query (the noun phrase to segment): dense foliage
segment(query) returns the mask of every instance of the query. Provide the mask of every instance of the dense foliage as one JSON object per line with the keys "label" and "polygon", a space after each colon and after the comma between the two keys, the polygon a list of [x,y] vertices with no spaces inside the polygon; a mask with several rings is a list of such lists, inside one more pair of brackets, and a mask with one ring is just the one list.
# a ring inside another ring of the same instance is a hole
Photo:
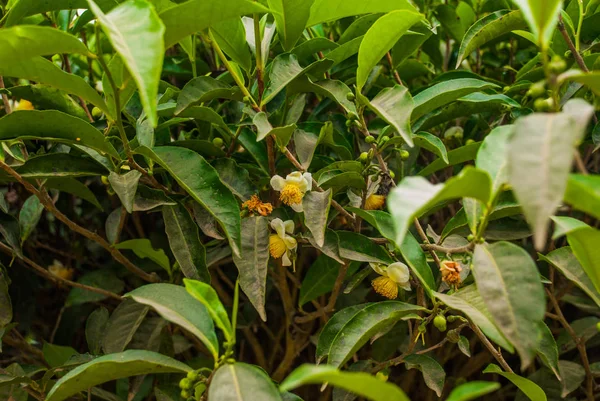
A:
{"label": "dense foliage", "polygon": [[212,401],[375,400],[597,400],[600,389],[600,232],[597,228],[600,217],[600,128],[595,110],[600,89],[600,2],[593,0],[413,0],[0,0],[0,373],[0,400]]}

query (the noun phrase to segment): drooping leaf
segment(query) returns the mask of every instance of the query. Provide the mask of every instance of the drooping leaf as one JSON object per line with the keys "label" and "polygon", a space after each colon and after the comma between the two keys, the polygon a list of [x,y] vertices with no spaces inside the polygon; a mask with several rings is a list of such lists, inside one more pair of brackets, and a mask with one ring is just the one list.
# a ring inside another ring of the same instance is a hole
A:
{"label": "drooping leaf", "polygon": [[469,197],[477,199],[485,203],[489,200],[491,189],[491,181],[489,176],[486,172],[473,168],[465,168],[460,174],[450,179],[444,184],[433,185],[421,177],[408,177],[401,181],[397,187],[390,192],[387,204],[393,219],[396,235],[395,244],[402,244],[406,233],[414,218],[419,216],[437,204],[452,199]]}
{"label": "drooping leaf", "polygon": [[72,357],[78,355],[77,351],[71,347],[67,346],[63,346],[47,343],[45,341],[42,350],[44,357],[46,361],[51,368],[55,368],[60,366],[64,364]]}
{"label": "drooping leaf", "polygon": [[478,398],[495,391],[499,389],[502,386],[500,384],[495,382],[474,381],[472,382],[465,383],[453,389],[448,396],[447,401],[470,401]]}
{"label": "drooping leaf", "polygon": [[469,161],[474,160],[480,147],[483,142],[474,142],[452,150],[447,153],[447,161],[440,157],[428,165],[420,171],[419,171],[417,175],[425,177],[442,169]]}
{"label": "drooping leaf", "polygon": [[[119,54],[138,87],[142,104],[147,117],[154,127],[158,124],[156,101],[165,48],[163,38],[165,27],[152,5],[145,0],[130,0],[121,4],[106,14],[97,5],[93,0],[88,0],[91,11],[96,15],[105,33],[118,54]],[[144,42],[144,46],[140,46],[140,42]]]}
{"label": "drooping leaf", "polygon": [[269,256],[269,230],[268,221],[265,217],[249,217],[242,220],[242,243],[240,249],[240,255],[233,255],[234,262],[237,267],[239,272],[240,286],[263,320],[267,319],[265,308],[266,280]]}
{"label": "drooping leaf", "polygon": [[227,313],[216,292],[209,284],[204,283],[194,280],[184,279],[184,284],[188,293],[203,304],[215,323],[223,332],[227,340],[229,341],[235,337],[233,329]]}
{"label": "drooping leaf", "polygon": [[433,274],[430,267],[427,262],[427,258],[420,245],[411,233],[409,231],[402,242],[398,247],[402,256],[411,269],[414,275],[418,278],[426,293],[432,298],[432,292],[435,287],[435,282]]}
{"label": "drooping leaf", "polygon": [[24,242],[35,229],[42,215],[44,208],[37,196],[31,196],[24,202],[19,214],[19,222],[21,237],[21,241]]}
{"label": "drooping leaf", "polygon": [[208,283],[210,282],[210,275],[206,262],[206,250],[200,239],[198,228],[185,206],[181,204],[173,206],[163,206],[162,211],[165,224],[165,229],[171,250],[176,259],[183,274],[188,278],[201,280]]}
{"label": "drooping leaf", "polygon": [[594,109],[581,99],[574,99],[565,104],[565,111],[561,113],[535,113],[517,120],[514,127],[514,132],[507,146],[508,164],[508,180],[534,233],[534,242],[537,249],[541,250],[546,242],[549,218],[554,214],[563,198],[569,173],[571,169],[575,147],[584,134],[586,125]]}
{"label": "drooping leaf", "polygon": [[366,398],[372,401],[387,401],[391,400],[400,401],[407,401],[409,400],[405,393],[398,387],[393,384],[379,380],[373,376],[367,373],[357,372],[343,372],[331,366],[318,366],[305,364],[294,370],[280,385],[280,391],[290,391],[303,385],[328,383]]}
{"label": "drooping leaf", "polygon": [[430,389],[434,390],[438,397],[441,397],[445,381],[446,374],[444,370],[435,359],[429,357],[431,356],[414,354],[412,355],[408,355],[404,360],[407,369],[417,369],[421,371],[426,384]]}
{"label": "drooping leaf", "polygon": [[102,343],[102,341],[109,318],[109,311],[104,307],[100,307],[91,313],[87,319],[85,329],[85,336],[89,351],[93,354],[96,355],[100,354]]}
{"label": "drooping leaf", "polygon": [[179,114],[188,107],[205,103],[218,98],[242,100],[241,99],[239,88],[232,87],[221,81],[207,76],[202,76],[190,80],[183,88],[177,99],[177,106],[175,110],[175,115]]}
{"label": "drooping leaf", "polygon": [[324,245],[325,237],[325,233],[327,226],[327,222],[331,201],[332,194],[331,189],[324,192],[311,191],[307,192],[302,201],[305,218],[305,225],[310,231],[317,245],[321,247]]}
{"label": "drooping leaf", "polygon": [[[77,280],[77,282],[89,286],[99,288],[118,294],[122,292],[125,287],[125,283],[120,279],[112,271],[96,270],[85,274]],[[91,302],[98,302],[107,298],[106,295],[93,292],[80,288],[73,288],[69,293],[65,302],[65,306],[73,306]]]}
{"label": "drooping leaf", "polygon": [[184,287],[171,284],[150,284],[138,288],[125,295],[142,304],[150,306],[165,319],[171,322],[179,325],[195,335],[207,348],[216,362],[218,356],[219,347],[212,319],[203,304],[195,299],[186,291]]}
{"label": "drooping leaf", "polygon": [[[410,9],[403,9],[392,11],[377,20],[366,33],[360,45],[358,53],[357,86],[357,92],[361,92],[371,71],[375,66],[392,47],[402,35],[406,33],[410,27],[421,19],[422,15]],[[313,7],[318,5],[317,1]]]}
{"label": "drooping leaf", "polygon": [[186,373],[192,370],[189,366],[171,358],[154,352],[139,350],[129,350],[121,353],[108,355],[95,359],[72,370],[56,382],[46,397],[46,401],[62,401],[82,391],[103,383],[125,377],[158,373]]}
{"label": "drooping leaf", "polygon": [[537,44],[544,49],[548,47],[554,33],[560,12],[562,8],[562,2],[559,0],[513,0],[515,4],[519,7],[533,34],[537,41]]}
{"label": "drooping leaf", "polygon": [[547,399],[546,395],[542,389],[537,385],[530,380],[513,373],[503,372],[500,367],[494,364],[489,364],[483,372],[484,373],[494,373],[502,376],[509,380],[521,390],[532,401],[546,401]]}
{"label": "drooping leaf", "polygon": [[413,140],[410,125],[410,120],[413,109],[413,100],[407,88],[396,84],[393,88],[386,88],[379,92],[377,96],[370,101],[364,98],[367,106],[381,118],[392,126],[401,136],[404,141],[411,147],[413,146]]}
{"label": "drooping leaf", "polygon": [[[52,11],[79,9],[84,9],[88,7],[87,0],[20,0],[13,3],[6,20],[6,26],[9,27],[17,24],[24,18],[36,14]],[[117,4],[117,0],[98,0],[97,3],[104,11],[108,11]]]}
{"label": "drooping leaf", "polygon": [[152,159],[166,169],[189,194],[216,218],[228,238],[234,253],[238,253],[240,245],[240,210],[234,196],[225,185],[221,182],[217,173],[203,157],[193,151],[183,148],[165,146],[152,149],[141,147],[135,151]]}
{"label": "drooping leaf", "polygon": [[225,364],[216,371],[212,379],[208,392],[208,401],[248,401],[252,400],[277,401],[283,401],[275,385],[269,377],[260,368],[243,363],[236,362],[231,364]]}
{"label": "drooping leaf", "polygon": [[168,257],[162,249],[155,249],[149,239],[142,238],[140,239],[132,239],[115,244],[115,248],[122,250],[125,249],[133,251],[139,258],[148,258],[168,272],[171,270]]}
{"label": "drooping leaf", "polygon": [[487,135],[479,148],[475,163],[478,168],[488,172],[493,182],[492,187],[494,194],[504,184],[508,181],[507,172],[508,168],[507,163],[507,144],[513,132],[513,126],[509,125],[505,125],[494,129]]}
{"label": "drooping leaf", "polygon": [[543,288],[536,265],[525,250],[511,243],[505,242],[499,242],[491,245],[479,245],[475,248],[472,271],[476,280],[479,293],[493,317],[495,322],[506,338],[510,340],[520,355],[523,367],[527,367],[532,362],[537,348],[539,331],[544,318],[545,302]]}
{"label": "drooping leaf", "polygon": [[134,334],[146,316],[149,309],[146,305],[140,304],[130,299],[126,299],[114,310],[106,325],[102,338],[102,347],[105,353],[108,354],[123,352],[133,337]]}
{"label": "drooping leaf", "polygon": [[108,177],[108,180],[115,192],[118,196],[128,213],[133,213],[134,200],[137,190],[138,184],[142,174],[136,170],[132,170],[125,174],[121,175],[111,171]]}
{"label": "drooping leaf", "polygon": [[211,26],[210,30],[222,50],[226,54],[246,72],[250,72],[252,67],[252,58],[250,49],[246,40],[246,33],[243,22],[240,18],[231,18],[217,23]]}
{"label": "drooping leaf", "polygon": [[540,326],[540,338],[537,350],[537,355],[542,361],[555,375],[561,381],[559,370],[559,355],[557,345],[553,335],[551,331],[546,324],[542,323]]}

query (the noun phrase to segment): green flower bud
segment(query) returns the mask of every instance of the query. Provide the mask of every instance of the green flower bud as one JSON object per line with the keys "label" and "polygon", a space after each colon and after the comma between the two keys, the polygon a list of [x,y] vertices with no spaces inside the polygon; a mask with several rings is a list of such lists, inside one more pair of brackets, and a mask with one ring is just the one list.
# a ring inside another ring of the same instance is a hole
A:
{"label": "green flower bud", "polygon": [[194,384],[193,381],[187,378],[183,378],[179,383],[179,387],[184,390],[188,390],[192,389]]}
{"label": "green flower bud", "polygon": [[390,178],[394,179],[395,178],[395,174],[394,172],[390,170],[389,173]]}
{"label": "green flower bud", "polygon": [[564,56],[566,58],[570,58],[572,56],[572,52],[570,50],[566,50],[568,51],[565,51]]}
{"label": "green flower bud", "polygon": [[446,318],[442,315],[438,315],[434,318],[433,322],[434,326],[441,332],[442,332],[446,331],[447,327]]}
{"label": "green flower bud", "polygon": [[188,390],[182,390],[180,394],[181,397],[186,400],[189,398],[190,398],[191,394]]}
{"label": "green flower bud", "polygon": [[376,373],[376,378],[384,382],[387,382],[389,377],[389,372],[388,368],[383,370]]}
{"label": "green flower bud", "polygon": [[220,148],[224,143],[223,139],[219,137],[215,137],[212,142],[215,146]]}
{"label": "green flower bud", "polygon": [[102,110],[97,107],[94,107],[92,110],[92,115],[95,119],[99,119],[102,115],[103,114]]}
{"label": "green flower bud", "polygon": [[547,111],[549,110],[549,106],[547,101],[546,103],[546,99],[539,98],[535,100],[534,105],[534,109],[539,112]]}
{"label": "green flower bud", "polygon": [[365,138],[366,143],[371,144],[375,142],[375,137],[371,135],[370,135]]}
{"label": "green flower bud", "polygon": [[198,381],[200,375],[199,374],[197,371],[189,371],[187,375],[187,379],[192,380],[190,381],[194,382]]}
{"label": "green flower bud", "polygon": [[462,127],[452,127],[445,131],[444,136],[445,139],[450,140],[454,138],[458,139],[462,139],[464,135]]}
{"label": "green flower bud", "polygon": [[389,141],[390,137],[389,139],[389,136],[382,136],[380,140],[382,144],[384,144]]}
{"label": "green flower bud", "polygon": [[346,99],[349,101],[353,101],[355,100],[355,96],[352,92],[348,92],[346,95]]}
{"label": "green flower bud", "polygon": [[357,114],[353,112],[349,112],[347,115],[348,119],[354,121],[354,120],[358,120],[358,116]]}
{"label": "green flower bud", "polygon": [[400,156],[401,160],[405,161],[409,159],[410,155],[410,153],[406,150],[401,150],[400,152]]}
{"label": "green flower bud", "polygon": [[566,70],[567,66],[566,62],[558,55],[554,55],[556,56],[553,56],[551,62],[549,63],[549,67],[550,71],[556,74],[558,74]]}
{"label": "green flower bud", "polygon": [[600,332],[600,322],[598,322],[596,326],[598,332]]}
{"label": "green flower bud", "polygon": [[467,139],[465,143],[465,145],[470,145],[476,142],[474,141],[476,140],[471,139]]}
{"label": "green flower bud", "polygon": [[243,102],[249,104],[251,101],[249,96],[244,96],[243,98]]}
{"label": "green flower bud", "polygon": [[110,185],[109,180],[108,182],[108,177],[106,176],[101,176],[101,182],[105,185],[107,186]]}
{"label": "green flower bud", "polygon": [[545,82],[543,81],[539,81],[539,82],[532,84],[526,94],[528,96],[532,98],[537,98],[544,95],[545,93]]}
{"label": "green flower bud", "polygon": [[207,387],[205,383],[199,383],[195,388],[195,398],[197,401],[201,401],[200,400],[205,392]]}
{"label": "green flower bud", "polygon": [[475,237],[474,236],[473,234],[469,234],[467,238],[468,241],[471,242],[473,241]]}
{"label": "green flower bud", "polygon": [[361,162],[365,162],[367,161],[369,157],[367,152],[362,152],[359,157],[359,159]]}
{"label": "green flower bud", "polygon": [[346,120],[346,127],[350,128],[351,126],[352,128],[353,122],[352,120]]}

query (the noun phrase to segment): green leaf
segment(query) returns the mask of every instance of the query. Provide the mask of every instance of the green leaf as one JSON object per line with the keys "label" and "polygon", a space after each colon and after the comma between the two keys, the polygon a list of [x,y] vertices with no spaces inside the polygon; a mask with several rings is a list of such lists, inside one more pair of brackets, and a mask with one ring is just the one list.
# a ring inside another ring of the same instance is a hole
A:
{"label": "green leaf", "polygon": [[55,368],[65,364],[70,358],[74,356],[79,355],[77,351],[70,347],[51,344],[44,341],[43,349],[42,350],[44,358],[48,364],[51,368]]}
{"label": "green leaf", "polygon": [[304,364],[293,371],[280,385],[280,392],[290,391],[303,385],[328,383],[373,401],[407,401],[409,400],[405,393],[398,387],[393,384],[382,381],[369,374],[360,372],[343,372],[331,366],[320,366]]}
{"label": "green leaf", "polygon": [[374,13],[385,13],[395,10],[403,10],[416,11],[414,7],[409,1],[403,0],[373,0],[366,2],[362,0],[315,0],[311,10],[311,14],[306,26],[309,27],[320,23],[332,21],[351,16]]}
{"label": "green leaf", "polygon": [[102,341],[109,318],[109,311],[104,307],[100,307],[91,313],[87,319],[85,329],[86,343],[87,341],[89,352],[95,355],[100,354]]}
{"label": "green leaf", "polygon": [[461,19],[457,14],[456,9],[446,4],[440,4],[435,9],[435,15],[438,20],[447,33],[457,42],[461,41],[465,33],[465,31]]}
{"label": "green leaf", "polygon": [[0,30],[0,65],[7,63],[27,63],[29,59],[39,56],[45,56],[57,54],[67,54],[76,53],[84,55],[89,55],[90,53],[84,44],[76,37],[58,29],[42,26],[26,25],[7,28]]}
{"label": "green leaf", "polygon": [[281,401],[282,399],[275,385],[269,377],[260,368],[243,363],[236,362],[232,364],[225,364],[216,371],[212,379],[208,392],[208,401],[249,401],[253,400],[270,401]]}
{"label": "green leaf", "polygon": [[[145,0],[128,0],[105,15],[93,0],[88,0],[91,10],[97,17],[103,29],[115,50],[120,56],[137,85],[144,110],[153,127],[157,126],[158,121],[157,112],[157,95],[165,49],[163,38],[165,27],[152,5]],[[144,46],[139,45],[144,42]]]}
{"label": "green leaf", "polygon": [[185,206],[181,204],[171,206],[163,206],[162,210],[165,227],[165,231],[169,240],[170,247],[185,277],[210,283],[210,274],[206,262],[206,250],[200,239],[198,227],[195,223]]}
{"label": "green leaf", "polygon": [[371,262],[376,263],[389,264],[393,262],[392,260],[384,248],[375,244],[367,237],[357,233],[346,231],[336,231],[339,241],[339,248],[340,256],[345,259],[362,262]]}
{"label": "green leaf", "polygon": [[29,158],[24,164],[14,169],[23,177],[29,179],[40,179],[48,177],[68,177],[91,176],[100,176],[106,174],[105,168],[90,158],[71,155],[63,153],[51,153]]}
{"label": "green leaf", "polygon": [[388,329],[400,320],[413,317],[415,312],[423,309],[419,306],[397,301],[385,301],[381,302],[365,304],[345,309],[337,313],[329,321],[319,336],[317,348],[317,360],[327,356],[327,363],[336,367],[340,367],[345,363],[364,345],[375,335]]}
{"label": "green leaf", "polygon": [[575,209],[580,210],[596,218],[600,218],[600,176],[594,175],[570,174],[568,179],[564,197],[564,201],[569,204]]}
{"label": "green leaf", "polygon": [[22,207],[19,213],[19,223],[21,235],[21,242],[25,242],[29,236],[36,227],[41,217],[44,207],[37,196],[32,195],[24,202]]}
{"label": "green leaf", "polygon": [[164,39],[165,44],[165,48],[170,48],[185,37],[201,31],[222,21],[242,16],[248,14],[267,12],[270,11],[258,2],[247,0],[225,0],[220,2],[216,8],[214,3],[203,0],[190,0],[162,12],[160,16],[166,28]]}
{"label": "green leaf", "polygon": [[388,207],[393,218],[396,235],[395,240],[396,244],[403,244],[405,233],[414,220],[435,206],[445,201],[465,197],[477,199],[487,205],[491,190],[491,181],[489,175],[485,172],[468,166],[458,175],[450,179],[446,183],[433,185],[421,177],[408,177],[401,181],[398,186],[391,191],[388,200]]}
{"label": "green leaf", "polygon": [[252,68],[252,59],[251,52],[246,40],[246,33],[243,22],[240,18],[234,18],[222,21],[213,25],[210,30],[216,41],[223,51],[226,54],[246,72],[250,73]]}
{"label": "green leaf", "polygon": [[146,316],[150,308],[147,306],[136,302],[131,299],[126,299],[114,310],[107,323],[102,334],[102,347],[105,353],[108,354],[123,352],[132,339],[137,330]]}
{"label": "green leaf", "polygon": [[136,170],[132,170],[122,176],[112,171],[111,171],[108,177],[108,180],[112,188],[118,196],[128,213],[133,213],[134,200],[137,190],[138,184],[142,174]]}
{"label": "green leaf", "polygon": [[521,10],[524,18],[527,22],[534,36],[536,37],[538,45],[543,49],[547,49],[554,34],[558,20],[559,15],[562,8],[562,1],[558,0],[512,0]]}
{"label": "green leaf", "polygon": [[324,192],[312,191],[307,192],[302,201],[305,219],[305,225],[310,231],[315,241],[320,248],[324,245],[325,238],[325,234],[331,201],[332,195],[331,189]]}
{"label": "green leaf", "polygon": [[[390,12],[377,20],[365,34],[360,46],[358,54],[357,85],[357,92],[361,92],[371,71],[398,40],[401,36],[405,34],[411,26],[423,18],[421,14],[409,9],[403,9]],[[319,5],[316,2],[313,7]],[[402,130],[398,131],[402,134]],[[345,2],[347,4],[352,2]]]}
{"label": "green leaf", "polygon": [[194,335],[205,345],[215,361],[218,361],[219,349],[218,342],[211,317],[202,303],[198,301],[187,292],[184,287],[171,284],[150,284],[138,288],[124,295],[133,299],[139,303],[150,306],[160,315],[165,319],[182,327]]}
{"label": "green leaf", "polygon": [[386,88],[381,91],[370,101],[361,96],[367,106],[381,118],[393,127],[401,136],[404,141],[411,147],[413,146],[413,141],[410,123],[411,114],[413,110],[413,100],[407,88],[396,84],[393,88]]}
{"label": "green leaf", "polygon": [[457,59],[456,68],[459,68],[463,60],[476,49],[480,48],[488,42],[512,31],[522,29],[526,27],[526,23],[520,10],[515,11],[505,10],[501,10],[489,14],[475,22],[466,32],[460,46]]}
{"label": "green leaf", "polygon": [[596,290],[592,281],[585,272],[582,266],[576,258],[570,247],[562,247],[551,252],[544,256],[545,255],[538,254],[539,258],[551,264],[556,268],[568,279],[578,286],[600,307],[600,293]]}
{"label": "green leaf", "polygon": [[558,380],[562,380],[559,371],[559,355],[557,345],[553,335],[547,325],[542,322],[540,325],[540,337],[537,349],[537,354],[545,365],[554,373]]}
{"label": "green leaf", "polygon": [[6,115],[0,119],[0,140],[23,139],[30,139],[54,141],[74,145],[82,145],[98,151],[103,155],[107,154],[120,160],[119,155],[113,146],[109,143],[101,132],[85,121],[61,112],[52,110],[43,111],[33,110],[22,110]]}
{"label": "green leaf", "polygon": [[475,142],[450,151],[447,153],[448,163],[440,157],[431,163],[425,168],[418,172],[418,176],[427,176],[444,168],[466,162],[475,159],[478,151],[481,145],[481,142]]}
{"label": "green leaf", "polygon": [[320,254],[317,258],[310,266],[302,282],[300,289],[298,304],[301,307],[322,295],[326,294],[332,290],[341,267],[340,263],[324,254]]}
{"label": "green leaf", "polygon": [[417,369],[421,371],[426,385],[436,393],[440,398],[442,393],[446,375],[444,369],[440,366],[438,362],[429,356],[425,355],[412,354],[407,356],[404,360],[407,369]]}
{"label": "green leaf", "polygon": [[269,136],[273,137],[281,148],[287,146],[296,128],[296,124],[292,124],[280,127],[276,127],[274,128],[268,120],[267,114],[264,112],[258,112],[253,119],[253,123],[257,129],[257,141],[261,141]]}
{"label": "green leaf", "polygon": [[[86,0],[20,0],[12,3],[14,3],[10,9],[5,23],[7,27],[18,24],[25,17],[50,11],[68,10],[75,9],[84,9],[88,7],[88,4]],[[117,4],[117,0],[100,0],[97,2],[103,10],[108,10]]]}
{"label": "green leaf", "polygon": [[502,376],[509,380],[522,391],[530,400],[535,401],[546,401],[547,399],[546,395],[542,389],[537,385],[528,379],[522,377],[516,374],[512,373],[503,372],[500,367],[494,364],[489,364],[483,372],[484,373],[494,373]]}
{"label": "green leaf", "polygon": [[395,232],[393,226],[393,222],[392,218],[390,214],[386,212],[377,210],[366,210],[349,206],[347,206],[346,209],[351,212],[362,218],[367,222],[377,229],[383,236],[392,242],[394,242],[395,238]]}
{"label": "green leaf", "polygon": [[212,164],[217,171],[221,180],[232,192],[236,196],[243,201],[250,199],[256,192],[256,186],[251,180],[248,170],[240,166],[231,158],[222,158],[214,161]]}
{"label": "green leaf", "polygon": [[515,347],[521,358],[523,368],[529,366],[533,359],[537,348],[538,342],[539,329],[544,319],[545,305],[544,291],[536,265],[526,251],[518,246],[508,242],[499,242],[491,245],[478,245],[475,249],[473,259],[473,272],[479,292],[498,327],[504,335]]}
{"label": "green leaf", "polygon": [[240,286],[264,322],[267,318],[265,308],[266,280],[267,276],[269,256],[269,233],[268,218],[255,216],[246,218],[242,220],[242,240],[239,257],[233,253],[233,259],[239,273]]}
{"label": "green leaf", "polygon": [[[4,328],[7,325],[12,321],[13,316],[13,312],[11,300],[8,290],[8,283],[9,281],[5,271],[4,266],[0,265],[0,327]],[[3,332],[0,336],[0,351],[1,349],[1,343]]]}
{"label": "green leaf", "polygon": [[510,343],[498,329],[494,323],[490,311],[488,310],[475,285],[469,285],[450,295],[435,292],[435,296],[445,304],[451,308],[462,312],[480,328],[487,337],[503,348],[512,353],[514,352],[514,348]]}
{"label": "green leaf", "polygon": [[203,304],[215,323],[223,332],[227,341],[230,341],[236,337],[227,313],[216,292],[210,285],[196,280],[184,279],[184,284],[188,293]]}
{"label": "green leaf", "polygon": [[478,168],[487,172],[492,179],[492,190],[495,194],[503,184],[505,184],[508,180],[507,172],[508,168],[507,153],[506,148],[514,129],[513,125],[505,125],[493,129],[485,138],[478,150],[475,164]]}
{"label": "green leaf", "polygon": [[124,250],[125,249],[133,251],[139,258],[148,258],[168,272],[170,271],[170,265],[168,257],[162,249],[155,250],[150,240],[145,238],[140,239],[134,239],[125,241],[114,245],[116,249]]}
{"label": "green leaf", "polygon": [[499,86],[492,83],[472,78],[458,78],[438,83],[420,92],[413,97],[414,107],[411,119],[415,121],[422,116],[434,110],[446,105],[455,100],[472,93],[481,91],[487,89],[496,88]]}
{"label": "green leaf", "polygon": [[499,389],[502,386],[500,384],[495,382],[474,381],[472,382],[465,383],[453,389],[450,393],[446,401],[470,401],[478,398],[495,391]]}
{"label": "green leaf", "polygon": [[292,82],[287,86],[288,95],[291,93],[297,93],[312,92],[329,98],[338,103],[347,113],[351,112],[356,113],[356,108],[354,102],[347,100],[347,94],[352,92],[344,82],[336,80],[322,80],[314,83],[308,76],[302,76]]}
{"label": "green leaf", "polygon": [[600,250],[597,245],[600,238],[600,231],[586,225],[586,226],[577,228],[567,234],[568,241],[574,254],[581,264],[587,275],[594,284],[597,291],[600,291]]}
{"label": "green leaf", "polygon": [[166,356],[154,352],[139,350],[129,350],[121,353],[108,355],[95,359],[72,370],[55,383],[45,401],[62,401],[82,391],[103,383],[125,377],[159,373],[186,373],[192,370],[189,366]]}
{"label": "green leaf", "polygon": [[151,149],[143,147],[137,148],[136,152],[150,158],[167,170],[189,194],[216,218],[228,238],[234,253],[238,253],[240,245],[240,227],[241,223],[239,206],[233,194],[220,180],[216,171],[202,156],[190,150],[183,148],[163,146]]}
{"label": "green leaf", "polygon": [[427,258],[420,245],[418,242],[410,232],[408,232],[403,241],[403,243],[398,246],[402,256],[409,266],[414,274],[418,278],[427,294],[432,298],[432,292],[436,287],[434,277],[430,267],[427,262]]}
{"label": "green leaf", "polygon": [[278,36],[284,50],[288,51],[292,49],[297,41],[301,37],[310,15],[311,6],[313,5],[314,0],[268,0],[268,4],[273,13],[277,28]]}
{"label": "green leaf", "polygon": [[432,134],[425,132],[419,132],[413,135],[413,140],[415,145],[428,150],[437,155],[441,160],[447,164],[450,164],[446,147],[440,138]]}
{"label": "green leaf", "polygon": [[98,200],[92,191],[82,183],[73,178],[67,177],[55,177],[53,178],[47,178],[44,183],[44,187],[58,190],[62,192],[68,193],[87,201],[101,210],[103,210]]}
{"label": "green leaf", "polygon": [[214,99],[230,99],[241,100],[241,93],[238,87],[232,87],[221,81],[207,76],[203,76],[192,79],[188,82],[181,91],[177,99],[177,106],[174,113],[178,115],[184,110],[191,106],[198,105],[202,103],[207,103]]}
{"label": "green leaf", "polygon": [[23,257],[21,246],[21,240],[20,227],[19,223],[15,218],[10,215],[0,211],[0,233],[13,250],[16,255],[21,258]]}
{"label": "green leaf", "polygon": [[[118,294],[122,292],[126,284],[111,271],[101,270],[96,270],[85,274],[76,282],[89,286],[103,289]],[[65,305],[68,306],[73,306],[91,302],[99,302],[107,298],[107,296],[102,294],[91,292],[81,288],[73,288],[69,293]]]}
{"label": "green leaf", "polygon": [[515,123],[514,132],[507,146],[508,162],[508,180],[511,185],[517,199],[521,205],[525,216],[534,233],[534,245],[540,251],[546,243],[549,217],[554,214],[563,199],[576,145],[582,139],[587,124],[593,112],[593,108],[581,99],[573,99],[565,104],[564,113],[535,113],[519,119]]}

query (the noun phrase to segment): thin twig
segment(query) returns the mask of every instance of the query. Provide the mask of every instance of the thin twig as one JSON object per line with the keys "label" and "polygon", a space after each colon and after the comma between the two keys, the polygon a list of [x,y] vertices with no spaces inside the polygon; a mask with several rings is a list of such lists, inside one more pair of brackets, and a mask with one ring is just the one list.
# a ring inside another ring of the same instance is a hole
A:
{"label": "thin twig", "polygon": [[562,16],[560,14],[559,17],[558,28],[579,67],[585,72],[590,72],[580,54],[577,50],[570,37],[565,27]]}
{"label": "thin twig", "polygon": [[440,252],[448,254],[459,253],[465,253],[474,250],[474,243],[470,243],[467,245],[459,247],[451,248],[446,247],[435,244],[421,244],[421,247],[423,250]]}
{"label": "thin twig", "polygon": [[[1,94],[4,106],[5,112],[6,114],[10,114],[12,112],[8,98],[8,96],[4,93]],[[5,89],[5,85],[4,80],[2,76],[0,76],[0,89]]]}
{"label": "thin twig", "polygon": [[328,313],[333,311],[342,287],[343,281],[346,275],[349,264],[345,263],[339,267],[340,269],[332,290],[329,300],[326,306],[314,312],[307,314],[306,316],[298,317],[294,321],[299,324],[306,323],[319,318]]}
{"label": "thin twig", "polygon": [[501,351],[497,350],[484,334],[482,332],[476,324],[472,323],[471,322],[470,327],[475,333],[479,339],[488,350],[501,366],[504,370],[510,373],[514,373],[510,366],[507,363],[503,357]]}

